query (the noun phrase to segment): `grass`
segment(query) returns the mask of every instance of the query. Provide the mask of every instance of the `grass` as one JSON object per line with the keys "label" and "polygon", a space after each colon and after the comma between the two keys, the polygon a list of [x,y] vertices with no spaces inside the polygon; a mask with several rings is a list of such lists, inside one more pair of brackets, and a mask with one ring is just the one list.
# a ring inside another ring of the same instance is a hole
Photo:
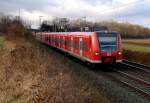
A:
{"label": "grass", "polygon": [[140,52],[150,53],[150,39],[126,39],[128,40],[123,40],[123,48],[126,50],[128,50]]}
{"label": "grass", "polygon": [[0,36],[0,44],[1,46],[4,42],[5,38],[4,36]]}
{"label": "grass", "polygon": [[150,59],[148,58],[150,55],[150,39],[130,39],[126,40],[123,40],[124,57],[127,59],[129,59],[129,60],[145,64],[150,65]]}
{"label": "grass", "polygon": [[124,45],[125,44],[129,44],[141,46],[145,46],[150,47],[150,39],[127,39],[123,40]]}
{"label": "grass", "polygon": [[139,52],[150,53],[150,46],[148,47],[149,46],[144,46],[132,44],[124,43],[123,46],[124,49],[127,50],[135,51]]}

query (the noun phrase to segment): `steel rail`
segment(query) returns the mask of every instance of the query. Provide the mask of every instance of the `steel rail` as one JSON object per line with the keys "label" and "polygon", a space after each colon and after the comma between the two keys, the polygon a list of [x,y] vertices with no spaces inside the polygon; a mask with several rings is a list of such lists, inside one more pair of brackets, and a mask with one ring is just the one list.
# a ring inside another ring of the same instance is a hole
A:
{"label": "steel rail", "polygon": [[132,68],[141,70],[146,72],[150,74],[150,71],[137,66],[133,65],[127,63],[121,62],[121,64],[128,66]]}
{"label": "steel rail", "polygon": [[109,74],[106,75],[108,75],[115,79],[117,81],[123,84],[128,87],[133,89],[137,92],[145,96],[149,99],[150,99],[150,94],[137,87],[134,86],[124,81],[120,80],[120,79],[113,76]]}
{"label": "steel rail", "polygon": [[141,67],[150,68],[150,66],[148,65],[143,64],[131,61],[130,61],[126,59],[124,59],[123,62],[130,63],[130,64],[134,64]]}
{"label": "steel rail", "polygon": [[114,71],[122,75],[124,75],[129,78],[143,84],[149,87],[150,87],[150,82],[145,81],[132,75],[126,73],[119,70],[113,69]]}

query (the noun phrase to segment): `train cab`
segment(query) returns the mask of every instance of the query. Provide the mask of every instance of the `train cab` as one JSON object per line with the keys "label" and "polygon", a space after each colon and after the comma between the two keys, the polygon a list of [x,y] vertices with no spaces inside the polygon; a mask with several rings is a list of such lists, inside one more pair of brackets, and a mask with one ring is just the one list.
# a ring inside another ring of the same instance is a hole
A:
{"label": "train cab", "polygon": [[117,62],[121,62],[123,57],[122,56],[121,40],[120,35],[119,33],[110,31],[99,31],[101,32],[96,32],[97,37],[99,45],[100,52],[101,56],[101,62],[104,63],[109,63],[107,62],[112,63]]}

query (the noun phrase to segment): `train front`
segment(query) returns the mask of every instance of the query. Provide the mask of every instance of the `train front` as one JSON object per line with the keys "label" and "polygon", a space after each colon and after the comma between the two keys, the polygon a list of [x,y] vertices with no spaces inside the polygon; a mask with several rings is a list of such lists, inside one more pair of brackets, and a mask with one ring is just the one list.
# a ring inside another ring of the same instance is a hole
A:
{"label": "train front", "polygon": [[116,32],[106,31],[102,32],[96,32],[99,43],[100,48],[101,58],[102,63],[112,63],[121,62],[123,58],[122,54],[121,39],[120,34]]}

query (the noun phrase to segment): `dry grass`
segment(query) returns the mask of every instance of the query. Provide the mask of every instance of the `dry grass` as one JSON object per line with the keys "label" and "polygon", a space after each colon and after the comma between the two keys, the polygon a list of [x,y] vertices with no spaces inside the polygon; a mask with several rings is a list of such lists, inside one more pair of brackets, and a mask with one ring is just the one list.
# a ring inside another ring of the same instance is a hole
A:
{"label": "dry grass", "polygon": [[66,62],[65,58],[60,58],[60,55],[59,55],[53,51],[45,49],[43,46],[37,43],[32,43],[21,38],[21,39],[17,38],[18,41],[16,43],[16,37],[13,41],[9,39],[5,41],[3,48],[1,48],[0,53],[0,61],[0,95],[1,95],[0,99],[0,103],[99,103],[100,100],[101,102],[102,103],[110,103],[110,100],[107,100],[107,97],[103,94],[99,93],[96,89],[94,89],[93,85],[85,81],[80,80],[81,78],[76,76],[76,75],[72,69],[74,66]]}
{"label": "dry grass", "polygon": [[149,59],[150,53],[140,52],[128,50],[124,50],[124,57],[129,60],[141,63],[145,64],[150,65],[150,57]]}
{"label": "dry grass", "polygon": [[0,45],[3,45],[5,38],[4,36],[0,36]]}
{"label": "dry grass", "polygon": [[0,103],[99,103],[100,100],[101,102],[102,103],[110,103],[110,100],[107,100],[107,97],[103,94],[99,93],[93,86],[93,85],[85,81],[80,81],[80,77],[76,76],[76,75],[72,69],[75,65],[69,65],[69,63],[62,57],[53,51],[47,49],[40,44],[36,41],[33,38],[27,30],[21,25],[17,23],[15,24],[11,24],[7,30],[7,36],[4,41],[1,37],[1,44],[4,46],[0,46],[0,99]]}

